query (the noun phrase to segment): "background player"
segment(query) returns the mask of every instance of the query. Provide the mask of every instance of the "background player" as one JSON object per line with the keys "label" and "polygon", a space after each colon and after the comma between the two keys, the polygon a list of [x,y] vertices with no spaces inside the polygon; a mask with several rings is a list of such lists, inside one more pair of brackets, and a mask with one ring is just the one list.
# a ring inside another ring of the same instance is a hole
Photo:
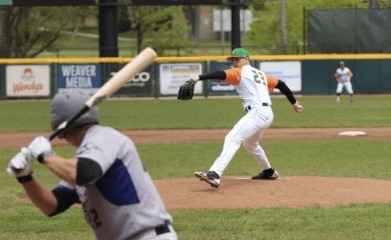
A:
{"label": "background player", "polygon": [[348,94],[350,94],[350,103],[354,102],[353,101],[353,92],[352,85],[350,81],[353,76],[353,75],[350,69],[346,67],[344,62],[342,60],[340,63],[340,68],[337,69],[334,75],[335,78],[337,82],[338,82],[336,91],[337,97],[336,102],[339,103],[340,99],[340,94],[342,93],[343,89],[343,87],[345,87]]}
{"label": "background player", "polygon": [[[44,137],[37,137],[29,146],[25,148],[10,161],[7,172],[17,177],[30,199],[45,215],[52,216],[61,213],[75,203],[82,203],[85,218],[94,230],[97,238],[106,240],[139,239],[162,239],[173,240],[178,238],[171,224],[173,219],[166,210],[150,176],[144,166],[132,141],[126,136],[111,128],[98,125],[99,119],[98,109],[95,107],[75,121],[60,137],[78,149],[73,159],[65,159],[57,155],[52,151],[50,142]],[[51,109],[51,125],[54,130],[63,122],[83,107],[89,96],[77,90],[71,90],[57,94],[53,99]],[[51,192],[36,182],[31,175],[32,156],[63,180]]]}
{"label": "background player", "polygon": [[272,109],[272,105],[269,93],[276,88],[280,90],[288,99],[296,112],[300,112],[304,109],[294,97],[292,93],[285,83],[269,76],[257,69],[250,66],[248,51],[242,48],[236,48],[226,60],[232,60],[234,68],[227,70],[214,72],[197,76],[189,81],[195,83],[200,80],[215,79],[234,85],[243,102],[243,107],[248,113],[240,119],[225,138],[223,149],[220,155],[215,161],[207,173],[199,172],[195,172],[195,176],[201,180],[206,182],[215,187],[220,186],[220,178],[223,172],[230,162],[242,143],[247,150],[253,155],[260,165],[261,172],[252,176],[252,179],[277,179],[279,175],[277,171],[273,169],[266,155],[259,142],[265,129],[271,126],[274,117]]}

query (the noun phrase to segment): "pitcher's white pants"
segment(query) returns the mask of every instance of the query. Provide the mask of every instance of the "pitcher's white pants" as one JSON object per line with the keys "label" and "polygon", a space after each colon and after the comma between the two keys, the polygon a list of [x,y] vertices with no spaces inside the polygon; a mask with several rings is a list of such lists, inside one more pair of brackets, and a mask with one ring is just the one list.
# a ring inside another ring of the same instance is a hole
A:
{"label": "pitcher's white pants", "polygon": [[353,94],[353,92],[352,85],[350,81],[348,81],[343,83],[339,82],[337,85],[336,93],[342,93],[343,89],[344,86],[348,94]]}
{"label": "pitcher's white pants", "polygon": [[246,150],[254,156],[258,162],[261,170],[271,168],[270,164],[263,149],[259,144],[261,138],[265,129],[269,127],[272,124],[274,116],[270,107],[266,106],[260,106],[260,107],[251,109],[246,115],[241,118],[227,135],[225,138],[223,149],[221,153],[209,170],[216,172],[220,177],[223,173],[223,172],[230,162],[242,143],[245,146]]}

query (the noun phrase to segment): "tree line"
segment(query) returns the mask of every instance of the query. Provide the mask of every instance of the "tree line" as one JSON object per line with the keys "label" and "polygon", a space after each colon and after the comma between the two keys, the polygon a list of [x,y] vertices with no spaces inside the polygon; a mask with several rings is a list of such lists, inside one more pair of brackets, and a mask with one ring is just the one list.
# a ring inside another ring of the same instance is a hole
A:
{"label": "tree line", "polygon": [[[56,42],[61,36],[61,30],[70,30],[75,33],[83,27],[87,18],[98,19],[98,8],[94,6],[69,6],[65,7],[0,7],[0,58],[33,58],[54,46]],[[312,9],[364,8],[377,7],[391,7],[391,0],[241,0],[242,8],[251,10],[255,19],[251,25],[251,29],[244,38],[249,45],[273,45],[279,47],[289,45],[303,45],[303,8]],[[137,46],[139,50],[145,45],[155,47],[160,55],[164,54],[164,47],[187,47],[199,42],[196,32],[201,20],[195,19],[198,6],[127,6],[119,6],[117,10],[117,20],[119,32],[134,31],[137,37]],[[273,49],[265,49],[259,54],[274,54]],[[118,0],[119,3],[124,3],[128,0]],[[225,6],[216,6],[219,10]],[[227,4],[230,0],[223,0]],[[148,39],[144,38],[148,32]]]}

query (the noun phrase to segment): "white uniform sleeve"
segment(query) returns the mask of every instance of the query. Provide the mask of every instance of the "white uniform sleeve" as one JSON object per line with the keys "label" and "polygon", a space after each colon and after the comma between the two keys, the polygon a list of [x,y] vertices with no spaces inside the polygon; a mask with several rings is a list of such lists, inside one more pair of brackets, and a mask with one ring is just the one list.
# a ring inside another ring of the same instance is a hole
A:
{"label": "white uniform sleeve", "polygon": [[94,161],[98,163],[100,166],[102,170],[103,176],[107,171],[112,165],[116,159],[116,147],[114,146],[100,146],[99,144],[91,143],[93,142],[88,142],[82,146],[76,156],[78,158],[86,158]]}

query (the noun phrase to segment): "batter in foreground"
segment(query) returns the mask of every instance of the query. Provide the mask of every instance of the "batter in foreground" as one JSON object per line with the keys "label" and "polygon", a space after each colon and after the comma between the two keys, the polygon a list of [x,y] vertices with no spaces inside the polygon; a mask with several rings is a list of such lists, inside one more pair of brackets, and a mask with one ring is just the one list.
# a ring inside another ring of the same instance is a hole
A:
{"label": "batter in foreground", "polygon": [[225,138],[223,149],[220,155],[215,161],[207,173],[201,172],[195,172],[195,176],[201,180],[207,182],[213,187],[218,187],[220,184],[220,178],[242,143],[248,152],[252,154],[260,165],[260,173],[253,175],[251,179],[276,179],[280,176],[277,171],[273,169],[266,155],[259,142],[265,129],[271,126],[274,117],[273,113],[271,100],[269,95],[275,88],[280,90],[287,98],[292,105],[294,110],[299,113],[304,109],[301,104],[296,100],[291,91],[284,82],[267,75],[263,72],[251,66],[249,60],[249,55],[248,51],[242,48],[236,48],[227,59],[232,61],[234,68],[227,70],[214,72],[197,76],[187,82],[196,84],[199,80],[218,79],[222,82],[233,84],[243,101],[242,105],[247,114],[240,119]]}
{"label": "batter in foreground", "polygon": [[[177,236],[171,224],[173,219],[166,210],[149,174],[141,160],[134,144],[131,139],[112,128],[99,125],[99,114],[96,106],[83,115],[66,129],[65,133],[59,136],[77,148],[75,155],[72,159],[65,159],[57,155],[52,151],[51,144],[45,137],[38,137],[11,160],[6,171],[16,177],[23,187],[31,201],[46,215],[53,216],[63,212],[75,203],[81,203],[84,211],[85,218],[95,232],[97,239],[128,240],[176,240]],[[54,130],[62,123],[82,108],[89,96],[78,90],[69,90],[57,94],[52,101],[51,114],[51,125]],[[32,157],[36,159],[63,180],[51,191],[36,182],[32,176]]]}

